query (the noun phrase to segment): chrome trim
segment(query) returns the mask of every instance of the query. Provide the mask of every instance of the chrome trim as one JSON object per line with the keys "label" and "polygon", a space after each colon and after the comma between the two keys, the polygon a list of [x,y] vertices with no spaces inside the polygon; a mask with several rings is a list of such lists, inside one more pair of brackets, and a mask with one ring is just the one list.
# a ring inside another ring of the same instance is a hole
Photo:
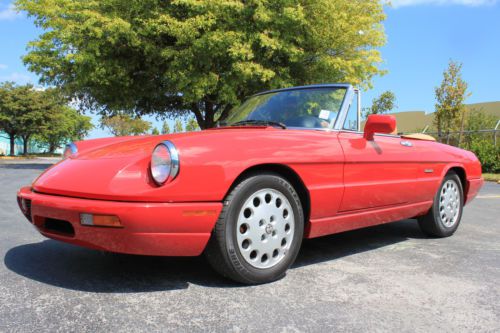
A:
{"label": "chrome trim", "polygon": [[424,169],[424,173],[432,173],[435,171],[432,169]]}
{"label": "chrome trim", "polygon": [[[162,183],[159,183],[153,178],[156,184],[160,186],[168,183],[174,180],[177,176],[179,172],[180,168],[180,164],[179,153],[177,149],[174,144],[170,141],[169,140],[165,140],[156,145],[152,152],[160,145],[165,145],[168,150],[170,154],[171,162],[171,166],[170,173],[166,180]],[[150,173],[151,171],[151,164],[150,166]],[[151,155],[152,156],[153,152]]]}
{"label": "chrome trim", "polygon": [[354,89],[350,84],[349,86],[348,84],[346,93],[343,100],[342,105],[333,125],[330,126],[335,130],[342,130],[345,119],[346,119],[348,110],[353,98],[354,94]]}
{"label": "chrome trim", "polygon": [[168,180],[166,181],[170,181],[176,178],[179,172],[180,168],[179,152],[178,151],[174,144],[170,141],[167,140],[162,142],[167,146],[171,155],[172,166],[171,169],[171,173]]}
{"label": "chrome trim", "polygon": [[413,145],[410,141],[404,140],[399,142],[401,143],[400,144],[403,146],[408,147],[412,147]]}
{"label": "chrome trim", "polygon": [[357,118],[358,122],[357,123],[357,131],[360,131],[361,129],[361,93],[360,89],[355,89],[355,91],[357,94]]}

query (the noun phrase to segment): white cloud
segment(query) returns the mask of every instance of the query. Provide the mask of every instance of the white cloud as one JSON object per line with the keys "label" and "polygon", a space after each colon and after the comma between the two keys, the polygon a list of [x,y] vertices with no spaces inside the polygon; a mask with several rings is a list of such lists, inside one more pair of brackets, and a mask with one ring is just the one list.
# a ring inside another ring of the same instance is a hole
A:
{"label": "white cloud", "polygon": [[4,64],[1,64],[0,62],[0,70],[4,70],[8,68],[8,66]]}
{"label": "white cloud", "polygon": [[392,3],[392,7],[397,8],[406,6],[427,5],[461,5],[474,7],[481,6],[485,6],[497,4],[498,0],[390,0],[386,2]]}
{"label": "white cloud", "polygon": [[0,9],[0,21],[5,20],[13,20],[19,17],[20,15],[16,10],[14,4],[10,3],[7,7]]}
{"label": "white cloud", "polygon": [[26,74],[15,72],[12,73],[8,75],[0,76],[0,82],[8,81],[12,81],[18,84],[22,84],[33,83],[33,81],[34,81],[32,77]]}

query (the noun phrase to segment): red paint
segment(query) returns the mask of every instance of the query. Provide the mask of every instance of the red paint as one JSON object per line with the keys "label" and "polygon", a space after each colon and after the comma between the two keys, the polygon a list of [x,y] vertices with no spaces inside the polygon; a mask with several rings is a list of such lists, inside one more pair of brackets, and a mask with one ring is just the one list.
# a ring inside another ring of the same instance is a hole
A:
{"label": "red paint", "polygon": [[[79,151],[77,155],[67,159],[49,169],[34,182],[31,189],[23,187],[17,196],[32,200],[32,215],[35,225],[45,236],[88,247],[117,252],[156,255],[198,255],[203,251],[221,209],[223,200],[233,183],[248,168],[270,164],[283,166],[295,172],[307,189],[311,203],[309,220],[306,224],[306,237],[314,237],[417,216],[426,213],[432,204],[432,200],[443,177],[450,168],[458,168],[465,172],[466,203],[475,196],[482,185],[480,164],[474,154],[454,147],[432,142],[375,134],[372,140],[367,140],[362,133],[253,127],[238,127],[160,136],[132,137],[91,140],[77,143]],[[156,185],[148,174],[152,150],[160,142],[168,139],[176,145],[180,158],[180,171],[176,179],[163,186]],[[123,228],[109,228],[80,226],[79,213],[115,214],[123,224]],[[74,228],[74,237],[63,236],[42,228],[46,218],[68,221]],[[391,130],[393,124],[384,117],[372,129],[376,132]],[[411,142],[411,146],[402,146],[401,141]]]}
{"label": "red paint", "polygon": [[[69,243],[101,250],[131,254],[173,256],[193,256],[201,254],[206,245],[222,207],[222,203],[157,203],[121,202],[73,198],[35,193],[28,187],[24,187],[17,193],[20,197],[31,200],[31,213],[34,226],[45,236]],[[119,218],[124,228],[113,228],[84,226],[80,225],[80,213],[105,214],[114,214]],[[75,237],[70,237],[55,233],[44,228],[44,223],[47,218],[62,220],[70,222],[75,230]],[[207,214],[199,214],[203,210]],[[196,214],[188,214],[191,212],[199,212]]]}
{"label": "red paint", "polygon": [[383,133],[388,134],[393,133],[396,129],[396,120],[394,116],[386,115],[380,115],[374,114],[368,116],[364,129],[364,138],[369,141],[373,140],[375,133]]}

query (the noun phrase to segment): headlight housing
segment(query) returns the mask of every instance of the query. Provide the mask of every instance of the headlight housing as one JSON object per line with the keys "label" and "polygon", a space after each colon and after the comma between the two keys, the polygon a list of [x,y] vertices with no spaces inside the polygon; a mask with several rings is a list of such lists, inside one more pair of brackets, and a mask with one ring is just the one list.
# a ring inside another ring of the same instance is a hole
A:
{"label": "headlight housing", "polygon": [[153,179],[157,185],[162,185],[171,181],[176,177],[179,171],[179,155],[177,150],[175,146],[172,142],[168,141],[163,141],[154,148],[152,155],[150,167],[151,175]]}
{"label": "headlight housing", "polygon": [[77,154],[78,150],[77,146],[73,143],[69,143],[71,144],[67,144],[64,150],[63,154],[63,158],[65,159],[73,155]]}

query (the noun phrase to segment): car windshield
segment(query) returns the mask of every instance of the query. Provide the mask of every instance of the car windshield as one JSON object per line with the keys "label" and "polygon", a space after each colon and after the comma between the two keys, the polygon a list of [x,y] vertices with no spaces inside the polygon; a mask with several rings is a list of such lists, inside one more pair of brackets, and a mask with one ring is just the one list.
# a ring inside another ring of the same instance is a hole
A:
{"label": "car windshield", "polygon": [[229,126],[264,125],[279,126],[283,128],[290,127],[320,129],[329,127],[336,119],[344,99],[347,89],[340,87],[326,87],[324,88],[308,88],[288,90],[266,93],[251,97],[239,106],[233,109],[226,122]]}

